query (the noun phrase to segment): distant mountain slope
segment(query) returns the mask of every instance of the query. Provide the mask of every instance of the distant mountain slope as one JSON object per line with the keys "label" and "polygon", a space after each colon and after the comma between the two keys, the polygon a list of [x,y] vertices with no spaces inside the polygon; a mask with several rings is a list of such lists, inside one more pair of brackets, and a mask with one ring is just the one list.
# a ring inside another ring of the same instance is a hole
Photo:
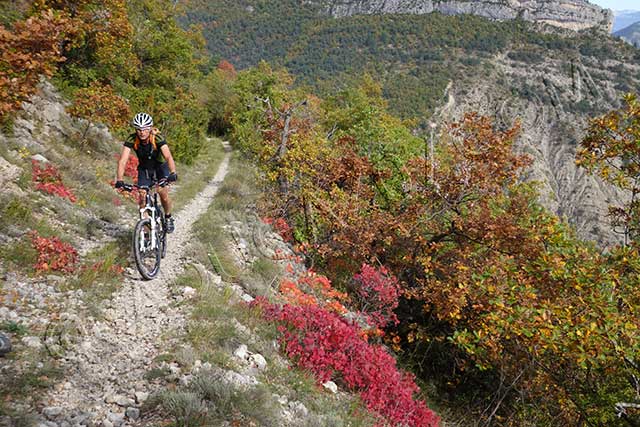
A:
{"label": "distant mountain slope", "polygon": [[617,11],[614,15],[613,30],[613,34],[637,22],[640,22],[640,11]]}
{"label": "distant mountain slope", "polygon": [[220,0],[214,6],[203,0],[189,0],[187,23],[201,23],[213,57],[230,60],[238,69],[250,66],[263,59],[288,68],[301,84],[309,84],[322,93],[329,93],[367,71],[379,80],[392,110],[402,117],[416,119],[419,126],[456,118],[464,111],[474,110],[495,117],[505,126],[521,119],[523,131],[518,146],[536,159],[529,177],[540,181],[545,204],[553,211],[568,218],[584,237],[595,239],[605,245],[620,238],[612,234],[606,217],[607,206],[623,196],[587,175],[574,164],[575,147],[582,138],[587,119],[617,106],[622,94],[640,89],[640,51],[598,31],[574,32],[522,21],[493,21],[470,15],[447,16],[437,13],[422,15],[390,14],[362,15],[333,18],[324,14],[321,3],[286,0]]}
{"label": "distant mountain slope", "polygon": [[626,41],[636,46],[636,47],[640,47],[640,22],[637,22],[621,30],[614,33],[615,36],[620,37]]}

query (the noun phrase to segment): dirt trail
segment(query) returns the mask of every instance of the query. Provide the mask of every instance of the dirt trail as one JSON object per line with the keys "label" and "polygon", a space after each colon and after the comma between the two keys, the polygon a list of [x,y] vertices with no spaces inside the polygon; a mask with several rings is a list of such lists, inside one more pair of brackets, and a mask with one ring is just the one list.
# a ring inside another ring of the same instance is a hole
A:
{"label": "dirt trail", "polygon": [[[151,391],[151,385],[143,378],[153,359],[167,349],[168,344],[167,337],[185,330],[185,315],[175,304],[169,290],[169,284],[178,277],[184,267],[184,250],[191,238],[191,226],[206,210],[215,196],[228,170],[230,151],[229,145],[224,142],[226,154],[213,180],[183,209],[176,213],[176,229],[169,239],[169,246],[158,277],[150,281],[142,281],[137,272],[126,278],[120,289],[102,306],[103,320],[81,320],[77,326],[80,335],[73,347],[64,356],[65,379],[44,399],[47,406],[42,412],[50,427],[67,425],[124,426],[135,424],[133,420],[122,415],[129,406],[133,408],[137,393],[139,399]],[[128,411],[136,418],[136,409]]]}

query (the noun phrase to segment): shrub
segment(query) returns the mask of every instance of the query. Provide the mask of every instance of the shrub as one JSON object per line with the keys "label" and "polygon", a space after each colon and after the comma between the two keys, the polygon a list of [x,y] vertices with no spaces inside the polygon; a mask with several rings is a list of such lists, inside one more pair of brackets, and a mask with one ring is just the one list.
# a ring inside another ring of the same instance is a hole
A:
{"label": "shrub", "polygon": [[38,257],[34,269],[38,272],[58,271],[66,273],[72,273],[76,270],[76,266],[78,259],[78,253],[72,246],[56,237],[47,238],[39,236],[38,231],[31,231],[29,235],[31,239],[33,248],[38,252]]}
{"label": "shrub", "polygon": [[394,311],[398,306],[398,300],[400,293],[400,287],[397,278],[392,275],[383,267],[377,269],[367,264],[363,264],[360,272],[354,276],[353,284],[355,288],[355,295],[357,296],[361,311],[367,315],[371,323],[378,328],[383,328],[389,324],[397,325],[399,321]]}
{"label": "shrub", "polygon": [[360,334],[360,327],[337,314],[315,305],[294,306],[287,304],[281,306],[270,303],[263,298],[257,298],[253,304],[261,308],[266,319],[277,323],[285,353],[295,361],[297,365],[314,373],[319,382],[335,379],[351,390],[358,392],[369,410],[380,415],[379,425],[434,426],[438,425],[439,419],[422,401],[413,399],[413,394],[420,392],[411,375],[398,371],[394,358],[386,352],[382,346],[369,344]]}
{"label": "shrub", "polygon": [[35,185],[35,189],[43,191],[49,194],[53,194],[67,199],[73,203],[77,202],[77,199],[73,192],[63,184],[60,172],[52,164],[47,164],[44,168],[38,161],[33,160],[32,163],[32,181]]}

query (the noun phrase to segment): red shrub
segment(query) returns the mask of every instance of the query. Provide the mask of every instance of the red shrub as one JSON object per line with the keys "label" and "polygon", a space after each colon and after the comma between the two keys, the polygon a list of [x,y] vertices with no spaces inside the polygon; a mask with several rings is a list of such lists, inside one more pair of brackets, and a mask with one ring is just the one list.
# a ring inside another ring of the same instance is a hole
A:
{"label": "red shrub", "polygon": [[47,193],[56,195],[60,197],[69,199],[73,204],[77,201],[76,197],[71,190],[64,186],[60,173],[53,165],[48,164],[43,168],[38,161],[34,160],[32,162],[32,181],[35,185],[36,189]]}
{"label": "red shrub", "polygon": [[[134,155],[130,155],[127,162],[125,166],[124,176],[132,178],[133,182],[136,183],[137,181],[138,173],[137,169],[139,164],[137,157]],[[120,159],[120,155],[116,153],[114,156],[116,159]]]}
{"label": "red shrub", "polygon": [[337,314],[314,305],[294,306],[286,304],[282,306],[271,304],[263,298],[259,298],[253,303],[262,309],[264,317],[278,324],[278,331],[282,334],[281,341],[287,355],[295,361],[297,365],[314,373],[320,382],[336,379],[349,389],[359,392],[368,409],[380,415],[380,425],[405,425],[409,427],[429,427],[438,425],[439,419],[426,405],[423,401],[413,399],[413,394],[420,391],[410,374],[400,372],[396,367],[395,359],[385,351],[383,347],[367,343],[360,335],[360,328]]}
{"label": "red shrub", "polygon": [[38,258],[34,267],[37,272],[59,271],[67,273],[73,273],[76,269],[76,264],[78,260],[78,253],[72,246],[62,241],[56,237],[49,238],[45,238],[38,235],[37,231],[31,231],[30,235],[33,247],[38,253]]}
{"label": "red shrub", "polygon": [[272,225],[273,229],[282,237],[285,242],[293,242],[293,230],[291,226],[287,223],[285,219],[281,218],[263,218],[263,221],[265,224]]}
{"label": "red shrub", "polygon": [[383,267],[377,269],[364,263],[361,268],[361,272],[355,275],[353,282],[355,294],[361,311],[367,315],[372,325],[378,328],[383,328],[389,324],[397,325],[399,322],[394,310],[397,308],[400,291],[398,280]]}
{"label": "red shrub", "polygon": [[[135,155],[130,155],[127,162],[125,166],[124,176],[131,178],[133,183],[137,183],[138,171],[137,171],[139,162]],[[136,203],[139,199],[139,190],[135,187],[131,192],[119,191],[120,194],[124,199],[132,201]],[[120,199],[113,198],[114,205],[119,206],[122,204]],[[118,154],[114,154],[115,159],[119,159],[120,155]],[[113,186],[116,182],[112,181],[109,183]]]}

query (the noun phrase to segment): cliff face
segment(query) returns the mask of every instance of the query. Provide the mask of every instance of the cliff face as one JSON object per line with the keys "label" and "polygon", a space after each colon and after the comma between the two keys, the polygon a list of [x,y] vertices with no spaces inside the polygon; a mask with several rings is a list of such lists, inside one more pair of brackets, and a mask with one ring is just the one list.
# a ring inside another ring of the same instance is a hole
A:
{"label": "cliff face", "polygon": [[[539,186],[540,200],[547,208],[572,224],[581,238],[595,241],[602,247],[607,248],[622,242],[622,235],[613,230],[607,215],[608,207],[613,205],[620,206],[628,200],[629,195],[591,175],[575,164],[576,152],[588,126],[588,115],[572,107],[588,101],[608,109],[614,109],[619,92],[615,86],[616,75],[614,71],[622,67],[630,74],[640,73],[640,67],[611,60],[604,64],[594,61],[570,61],[560,58],[549,58],[538,64],[524,63],[501,53],[492,60],[495,70],[495,77],[482,80],[478,79],[467,85],[452,82],[447,89],[445,105],[438,110],[434,118],[444,121],[459,119],[466,111],[477,111],[494,118],[499,126],[508,127],[518,120],[521,124],[521,132],[515,144],[516,150],[527,154],[535,160],[524,178],[537,182]],[[500,79],[512,82],[517,87],[524,83],[532,95],[529,100],[514,96],[494,83]]]}
{"label": "cliff face", "polygon": [[360,14],[388,14],[395,13],[424,14],[434,12],[439,12],[448,15],[471,14],[497,20],[509,20],[520,18],[528,21],[544,23],[573,30],[581,30],[589,28],[597,28],[610,33],[613,23],[613,16],[610,10],[603,9],[584,0],[455,0],[451,1],[443,0],[329,0],[325,2],[329,14],[334,17],[342,17]]}

